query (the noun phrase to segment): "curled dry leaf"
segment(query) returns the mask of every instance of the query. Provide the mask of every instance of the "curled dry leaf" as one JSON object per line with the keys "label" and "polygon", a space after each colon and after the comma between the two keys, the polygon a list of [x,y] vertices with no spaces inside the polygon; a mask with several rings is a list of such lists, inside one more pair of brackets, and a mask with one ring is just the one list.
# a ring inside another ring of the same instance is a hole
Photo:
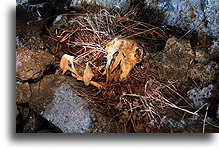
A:
{"label": "curled dry leaf", "polygon": [[84,84],[87,86],[90,84],[91,80],[92,79],[94,75],[90,67],[89,68],[89,63],[86,63],[86,67],[84,71],[83,78]]}

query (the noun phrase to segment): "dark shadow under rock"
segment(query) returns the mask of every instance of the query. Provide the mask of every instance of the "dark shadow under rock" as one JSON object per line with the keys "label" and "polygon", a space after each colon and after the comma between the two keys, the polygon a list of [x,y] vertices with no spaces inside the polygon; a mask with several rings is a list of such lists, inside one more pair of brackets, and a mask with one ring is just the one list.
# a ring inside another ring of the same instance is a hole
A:
{"label": "dark shadow under rock", "polygon": [[34,16],[29,10],[29,12],[24,9],[25,8],[20,7],[16,7],[16,35],[21,35],[26,33],[30,31],[30,30],[37,33],[41,34],[43,32],[41,31],[45,22],[43,21],[45,20],[40,19],[36,16]]}
{"label": "dark shadow under rock", "polygon": [[40,116],[35,112],[29,108],[27,104],[19,104],[21,105],[17,105],[17,113],[18,111],[16,118],[16,132],[19,133],[62,133],[62,132],[59,128],[55,126],[51,123],[49,122],[44,118]]}

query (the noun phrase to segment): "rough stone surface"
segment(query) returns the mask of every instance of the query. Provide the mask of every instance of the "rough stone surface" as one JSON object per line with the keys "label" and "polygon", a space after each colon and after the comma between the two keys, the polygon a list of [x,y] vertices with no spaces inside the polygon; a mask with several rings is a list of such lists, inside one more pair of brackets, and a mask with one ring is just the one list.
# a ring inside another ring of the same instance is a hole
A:
{"label": "rough stone surface", "polygon": [[30,33],[25,34],[25,36],[21,37],[20,40],[21,44],[26,47],[32,51],[38,52],[43,51],[45,47],[44,48],[44,43],[39,34],[32,32],[33,33],[28,32]]}
{"label": "rough stone surface", "polygon": [[196,88],[192,89],[187,92],[187,96],[189,100],[194,107],[194,108],[198,108],[197,109],[204,105],[204,103],[206,103],[205,99],[209,99],[212,95],[212,92],[211,92],[214,86],[211,83],[210,85],[201,89]]}
{"label": "rough stone surface", "polygon": [[29,119],[25,125],[24,124],[23,132],[28,133],[34,133],[40,125],[40,123],[37,119],[35,114],[31,114],[33,115],[30,115]]}
{"label": "rough stone surface", "polygon": [[[211,54],[210,54],[206,51],[200,50],[196,50],[194,51],[191,47],[190,42],[187,40],[179,40],[173,37],[174,38],[169,38],[166,43],[166,45],[164,49],[161,53],[157,54],[156,59],[161,65],[162,69],[161,69],[163,73],[164,73],[168,80],[172,81],[181,80],[184,78],[182,85],[185,86],[185,82],[187,83],[189,78],[196,81],[200,87],[205,87],[210,84],[215,84],[216,77],[217,75],[217,71],[219,67],[218,63],[211,60],[210,59]],[[184,88],[188,91],[187,87]],[[192,86],[189,83],[187,85]],[[188,87],[190,90],[191,88]]]}
{"label": "rough stone surface", "polygon": [[196,80],[200,81],[203,85],[209,84],[211,83],[215,83],[217,72],[218,68],[219,68],[217,63],[215,62],[211,62],[207,64],[204,64],[198,63],[193,66],[188,72],[188,76],[193,79]]}
{"label": "rough stone surface", "polygon": [[19,133],[54,133],[62,133],[62,131],[57,127],[52,124],[44,118],[40,116],[36,113],[31,110],[28,106],[21,105],[17,105],[17,109],[19,113],[17,116],[16,121],[16,132]]}
{"label": "rough stone surface", "polygon": [[[189,30],[194,28],[196,30],[207,34],[215,38],[219,37],[219,30],[219,0],[185,0],[181,1],[171,0],[144,0],[145,8],[148,9],[152,8],[156,10],[161,11],[164,15],[164,23],[168,25],[179,27],[179,28]],[[108,9],[115,9],[117,10],[130,8],[131,0],[71,0],[57,1],[59,0],[51,1],[42,1],[20,0],[16,0],[17,7],[22,5],[25,11],[31,14],[32,13],[36,19],[34,19],[30,22],[27,22],[28,26],[41,19],[47,16],[51,13],[53,9],[58,10],[68,10],[69,7],[82,7],[87,4],[92,5],[98,5],[104,7]],[[18,32],[22,32],[22,29],[18,29],[17,33]],[[22,28],[22,25],[19,26]],[[20,22],[17,23],[20,24]]]}
{"label": "rough stone surface", "polygon": [[210,58],[213,59],[218,60],[219,58],[219,37],[218,39],[213,41],[213,45],[209,48],[210,53],[209,51],[210,55]]}
{"label": "rough stone surface", "polygon": [[31,96],[30,87],[28,83],[17,82],[16,85],[16,103],[18,104],[27,103],[29,100]]}
{"label": "rough stone surface", "polygon": [[83,84],[71,77],[66,76],[54,75],[49,75],[44,77],[41,81],[31,84],[31,88],[32,94],[31,100],[29,102],[30,108],[37,112],[37,113],[45,118],[56,126],[60,128],[64,133],[83,133],[91,131],[91,110],[88,108],[89,104],[81,97],[76,94],[80,94],[79,91],[85,91]]}
{"label": "rough stone surface", "polygon": [[[17,6],[16,9],[16,35],[21,35],[26,33],[27,32],[31,31],[37,33],[42,33],[42,31],[41,31],[44,24],[44,20],[43,20],[39,17],[37,16],[39,15],[35,16],[34,16],[32,12],[29,12],[22,8],[23,7]],[[36,12],[36,9],[35,10]]]}
{"label": "rough stone surface", "polygon": [[168,24],[169,25],[179,27],[179,28],[189,30],[193,28],[198,31],[205,33],[216,38],[219,37],[219,1],[217,0],[185,0],[181,1],[171,0],[145,0],[145,4],[147,7],[151,7],[161,11],[163,13],[164,13],[165,18],[164,23]]}
{"label": "rough stone surface", "polygon": [[17,48],[16,53],[16,79],[18,80],[25,81],[31,79],[36,79],[42,76],[44,71],[54,62],[55,57],[52,55],[48,53],[42,52],[35,52],[31,51],[26,48],[22,47],[23,48]]}
{"label": "rough stone surface", "polygon": [[54,49],[56,45],[55,46],[55,41],[51,39],[50,39],[46,36],[45,35],[41,35],[38,33],[33,32],[29,32],[23,35],[19,36],[16,37],[16,46],[19,47],[26,47],[30,50],[36,52],[42,52],[53,53],[55,49]]}
{"label": "rough stone surface", "polygon": [[16,36],[16,48],[21,47],[23,47],[23,45],[21,41],[20,42],[20,37],[18,36]]}
{"label": "rough stone surface", "polygon": [[180,117],[178,117],[174,115],[172,116],[166,117],[169,119],[165,121],[167,122],[167,124],[170,128],[172,133],[207,133],[217,133],[219,132],[219,128],[215,128],[215,126],[219,126],[219,122],[215,119],[208,117],[207,118],[205,122],[205,127],[203,130],[203,115],[200,119],[200,116],[193,116],[192,118],[190,117],[184,117],[183,119]]}
{"label": "rough stone surface", "polygon": [[[92,133],[121,133],[125,132],[122,124],[120,124],[117,120],[117,122],[115,121],[110,119],[110,117],[104,115],[97,112],[95,112],[93,119],[92,130],[93,128]],[[125,131],[128,132],[130,131]]]}
{"label": "rough stone surface", "polygon": [[55,89],[61,86],[66,85],[72,86],[73,88],[78,89],[83,91],[84,89],[82,83],[77,82],[75,79],[69,76],[52,75],[48,75],[46,76],[45,76],[39,81],[35,83],[31,83],[30,86],[32,94],[29,103],[30,107],[40,115],[43,115],[48,105],[51,103],[55,96]]}
{"label": "rough stone surface", "polygon": [[18,117],[19,113],[18,106],[16,104],[16,119]]}
{"label": "rough stone surface", "polygon": [[195,59],[197,62],[205,64],[209,62],[210,60],[210,56],[206,51],[202,50],[196,50],[195,53]]}
{"label": "rough stone surface", "polygon": [[130,0],[72,0],[70,5],[74,7],[76,7],[74,6],[80,7],[86,4],[93,5],[98,5],[106,8],[111,9],[119,10],[123,8],[124,9],[128,8],[130,4]]}
{"label": "rough stone surface", "polygon": [[92,110],[90,106],[91,104],[78,94],[82,92],[89,94],[89,89],[85,87],[83,83],[78,81],[70,76],[52,75],[48,75],[36,83],[30,84],[32,95],[29,104],[30,108],[34,110],[38,114],[45,118],[60,129],[65,133],[88,133],[92,132],[96,133],[103,132],[117,132],[122,131],[122,126],[112,121],[107,128],[110,118],[104,115],[98,113]]}
{"label": "rough stone surface", "polygon": [[52,18],[53,16],[68,12],[70,7],[70,2],[71,0],[26,0],[16,0],[16,35],[21,35],[31,31],[32,32],[36,32],[41,34],[44,27],[48,20],[48,18]]}
{"label": "rough stone surface", "polygon": [[54,89],[54,98],[52,102],[47,106],[46,110],[43,115],[43,117],[58,127],[65,133],[87,133],[91,132],[91,126],[92,122],[91,118],[92,114],[90,109],[88,108],[89,104],[81,97],[73,94],[77,94],[77,93],[71,86],[67,85],[63,85]]}
{"label": "rough stone surface", "polygon": [[167,77],[169,80],[174,81],[181,79],[185,75],[189,68],[190,63],[195,57],[194,53],[188,40],[183,40],[179,41],[177,38],[173,37],[174,38],[169,38],[166,43],[166,45],[163,51],[159,54],[157,56],[158,61],[160,62],[164,73]]}

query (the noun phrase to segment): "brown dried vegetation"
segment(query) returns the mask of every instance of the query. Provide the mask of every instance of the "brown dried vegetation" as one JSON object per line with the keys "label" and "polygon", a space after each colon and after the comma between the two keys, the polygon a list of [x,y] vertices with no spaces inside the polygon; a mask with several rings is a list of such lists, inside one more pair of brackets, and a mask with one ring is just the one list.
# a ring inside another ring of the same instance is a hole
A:
{"label": "brown dried vegetation", "polygon": [[[75,57],[63,67],[62,60],[60,66],[63,71],[69,70],[72,72],[72,76],[84,82],[86,86],[91,84],[101,89],[97,96],[90,96],[83,94],[93,105],[94,109],[100,112],[108,115],[117,120],[124,125],[124,127],[131,125],[135,133],[136,132],[170,132],[167,125],[168,115],[169,111],[177,112],[182,118],[185,114],[193,116],[199,116],[198,111],[190,111],[191,109],[177,89],[174,85],[175,82],[168,82],[162,74],[155,68],[159,65],[147,63],[148,66],[141,66],[141,64],[135,65],[140,62],[145,55],[145,52],[155,52],[165,45],[167,38],[164,32],[159,28],[149,24],[131,19],[129,17],[130,13],[123,16],[114,12],[109,12],[104,9],[97,13],[87,14],[70,14],[62,15],[68,17],[68,23],[63,26],[56,27],[54,30],[50,30],[50,37],[57,42],[56,49],[56,53],[62,51],[65,53],[70,54]],[[82,64],[83,63],[87,63],[86,67],[83,74],[79,74],[74,66]],[[120,45],[115,44],[115,40],[121,42],[127,41],[129,45],[121,47]],[[110,55],[109,48],[115,46],[114,53]],[[131,44],[135,46],[134,50],[127,50]],[[179,103],[184,104],[184,107],[179,107]],[[97,71],[97,75],[93,74],[93,71]],[[62,59],[65,64],[67,59]],[[151,51],[144,51],[148,49]],[[143,62],[147,62],[145,59]],[[126,127],[124,131],[126,133]]]}

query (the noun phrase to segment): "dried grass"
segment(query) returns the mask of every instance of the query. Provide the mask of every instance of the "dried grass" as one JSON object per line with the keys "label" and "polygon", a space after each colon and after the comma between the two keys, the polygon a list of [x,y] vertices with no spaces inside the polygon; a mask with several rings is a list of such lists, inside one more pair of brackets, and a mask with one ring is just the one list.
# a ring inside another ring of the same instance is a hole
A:
{"label": "dried grass", "polygon": [[[144,67],[136,66],[130,73],[127,79],[120,82],[113,82],[109,84],[105,84],[105,86],[97,96],[90,96],[83,94],[93,105],[94,109],[106,114],[117,120],[126,126],[131,124],[135,132],[160,132],[161,128],[166,127],[167,119],[167,111],[172,110],[177,111],[183,118],[185,114],[189,114],[198,116],[197,110],[193,112],[187,109],[191,109],[186,103],[185,107],[179,107],[176,102],[184,101],[183,97],[175,87],[173,82],[168,82],[163,75],[158,72],[154,66]],[[71,19],[66,26],[56,28],[50,32],[52,38],[57,41],[56,52],[57,53],[61,51],[74,55],[76,58],[73,60],[78,63],[85,63],[89,62],[92,66],[97,68],[106,65],[105,48],[106,44],[115,37],[119,37],[125,39],[133,39],[137,40],[146,46],[148,46],[155,51],[165,44],[167,37],[163,31],[159,28],[149,24],[128,18],[128,15],[124,16],[119,16],[121,14],[108,12],[107,10],[103,9],[99,13],[85,14],[65,14]],[[103,75],[100,74],[98,79],[105,79]]]}
{"label": "dried grass", "polygon": [[149,24],[143,22],[132,20],[127,17],[123,17],[116,13],[111,14],[111,13],[104,9],[98,13],[86,14],[64,14],[71,19],[66,26],[54,28],[56,29],[50,32],[51,37],[57,42],[56,50],[56,54],[62,50],[66,52],[76,56],[78,60],[92,61],[92,63],[106,64],[100,60],[105,60],[104,53],[105,55],[105,46],[109,41],[115,37],[120,37],[124,39],[136,39],[143,43],[152,43],[152,42],[156,43],[165,44],[167,37],[163,31],[159,28]]}

